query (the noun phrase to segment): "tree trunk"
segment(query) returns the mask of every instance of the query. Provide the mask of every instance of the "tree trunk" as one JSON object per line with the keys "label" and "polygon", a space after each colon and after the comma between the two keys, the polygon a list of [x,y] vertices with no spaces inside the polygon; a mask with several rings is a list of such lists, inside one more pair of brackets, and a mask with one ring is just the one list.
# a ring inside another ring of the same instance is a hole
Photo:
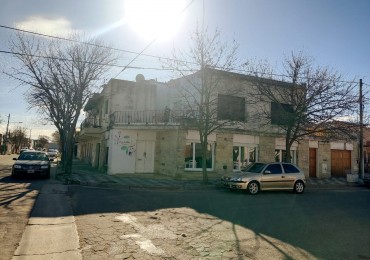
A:
{"label": "tree trunk", "polygon": [[286,152],[285,158],[284,156],[283,161],[284,162],[291,163],[291,158],[292,160],[290,152],[291,147],[291,143],[287,135],[285,142]]}
{"label": "tree trunk", "polygon": [[203,184],[208,184],[208,180],[207,163],[207,142],[208,144],[207,136],[204,136],[203,141],[201,141],[202,151],[202,166],[203,180]]}

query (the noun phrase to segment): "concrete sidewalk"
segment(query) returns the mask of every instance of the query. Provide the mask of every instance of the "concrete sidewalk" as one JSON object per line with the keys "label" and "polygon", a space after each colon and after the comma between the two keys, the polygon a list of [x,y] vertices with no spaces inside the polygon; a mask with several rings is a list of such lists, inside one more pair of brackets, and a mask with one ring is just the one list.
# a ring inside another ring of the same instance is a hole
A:
{"label": "concrete sidewalk", "polygon": [[68,186],[56,183],[49,183],[44,185],[37,199],[29,220],[19,245],[14,254],[13,259],[18,260],[24,259],[31,260],[42,260],[51,259],[62,260],[66,259],[75,260],[81,260],[82,258],[79,248],[79,240],[72,209],[66,194]]}
{"label": "concrete sidewalk", "polygon": [[[182,179],[175,179],[174,177],[160,174],[137,174],[125,174],[107,175],[106,173],[102,173],[85,163],[75,160],[73,166],[73,173],[70,175],[58,174],[56,178],[65,184],[73,184],[89,186],[120,188],[134,189],[132,188],[151,189],[184,190],[199,189],[197,190],[208,189],[221,188],[222,186],[220,181],[221,175],[213,173],[208,174],[209,181],[207,185],[202,184],[202,174],[198,172],[197,173],[191,172],[187,176]],[[343,177],[333,177],[335,178],[321,179],[311,178],[307,180],[307,188],[320,188],[324,189],[333,188],[360,187],[364,185],[361,180],[355,183],[350,183]]]}

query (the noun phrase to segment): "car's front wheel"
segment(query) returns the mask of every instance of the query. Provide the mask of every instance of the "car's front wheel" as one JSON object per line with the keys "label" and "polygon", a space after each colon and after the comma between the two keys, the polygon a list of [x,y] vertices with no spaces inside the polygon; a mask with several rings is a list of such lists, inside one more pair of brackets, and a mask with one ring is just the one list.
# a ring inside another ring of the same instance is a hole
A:
{"label": "car's front wheel", "polygon": [[255,181],[253,181],[249,183],[247,187],[248,192],[252,195],[254,195],[258,193],[259,191],[259,184]]}
{"label": "car's front wheel", "polygon": [[294,189],[295,193],[302,194],[304,192],[305,186],[303,182],[301,181],[297,181],[294,185]]}

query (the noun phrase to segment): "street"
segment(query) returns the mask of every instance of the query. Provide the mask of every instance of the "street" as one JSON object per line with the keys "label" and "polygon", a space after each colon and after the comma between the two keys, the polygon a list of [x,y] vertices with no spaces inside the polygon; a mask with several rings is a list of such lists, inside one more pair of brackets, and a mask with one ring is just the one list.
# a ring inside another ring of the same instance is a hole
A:
{"label": "street", "polygon": [[[370,259],[370,190],[363,187],[349,187],[325,189],[307,189],[304,194],[298,195],[291,192],[262,192],[254,197],[243,192],[226,190],[221,188],[202,190],[181,190],[117,189],[68,185],[68,193],[74,214],[79,240],[79,246],[83,259],[250,259]],[[1,252],[0,259],[10,260],[20,241],[36,198],[44,184],[58,181],[51,179],[50,181],[37,179],[13,180],[9,178],[13,156],[1,156],[0,169],[0,243]]]}
{"label": "street", "polygon": [[234,192],[226,190],[184,191],[118,190],[76,186],[70,186],[70,195],[80,239],[80,247],[84,259],[109,259],[113,258],[124,259],[370,259],[370,191],[365,188],[341,190],[308,190],[304,195],[297,195],[290,192],[265,192],[255,196],[248,195],[242,192]]}

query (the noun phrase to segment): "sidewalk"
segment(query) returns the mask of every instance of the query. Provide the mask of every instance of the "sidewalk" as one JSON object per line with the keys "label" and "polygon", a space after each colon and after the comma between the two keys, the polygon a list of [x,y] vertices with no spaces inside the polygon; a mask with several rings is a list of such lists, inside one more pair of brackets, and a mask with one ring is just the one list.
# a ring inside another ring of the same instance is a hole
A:
{"label": "sidewalk", "polygon": [[43,186],[38,196],[26,227],[24,231],[18,247],[14,253],[13,260],[45,260],[49,259],[62,260],[66,259],[75,260],[81,260],[82,258],[80,251],[79,240],[73,212],[66,194],[68,190],[68,186],[56,183],[52,180]]}
{"label": "sidewalk", "polygon": [[[189,176],[185,179],[180,180],[166,175],[144,173],[146,174],[125,174],[107,175],[106,173],[102,173],[85,163],[75,160],[73,163],[73,173],[69,175],[58,174],[56,178],[66,184],[75,184],[89,186],[120,188],[134,189],[132,188],[151,189],[184,190],[199,189],[208,189],[221,188],[222,186],[220,182],[221,175],[209,173],[209,180],[207,185],[202,184],[201,174],[189,173]],[[361,180],[356,183],[348,183],[345,177],[334,177],[336,178],[322,179],[314,179],[312,178],[307,180],[307,188],[321,188],[325,189],[332,188],[359,187],[364,186]]]}

